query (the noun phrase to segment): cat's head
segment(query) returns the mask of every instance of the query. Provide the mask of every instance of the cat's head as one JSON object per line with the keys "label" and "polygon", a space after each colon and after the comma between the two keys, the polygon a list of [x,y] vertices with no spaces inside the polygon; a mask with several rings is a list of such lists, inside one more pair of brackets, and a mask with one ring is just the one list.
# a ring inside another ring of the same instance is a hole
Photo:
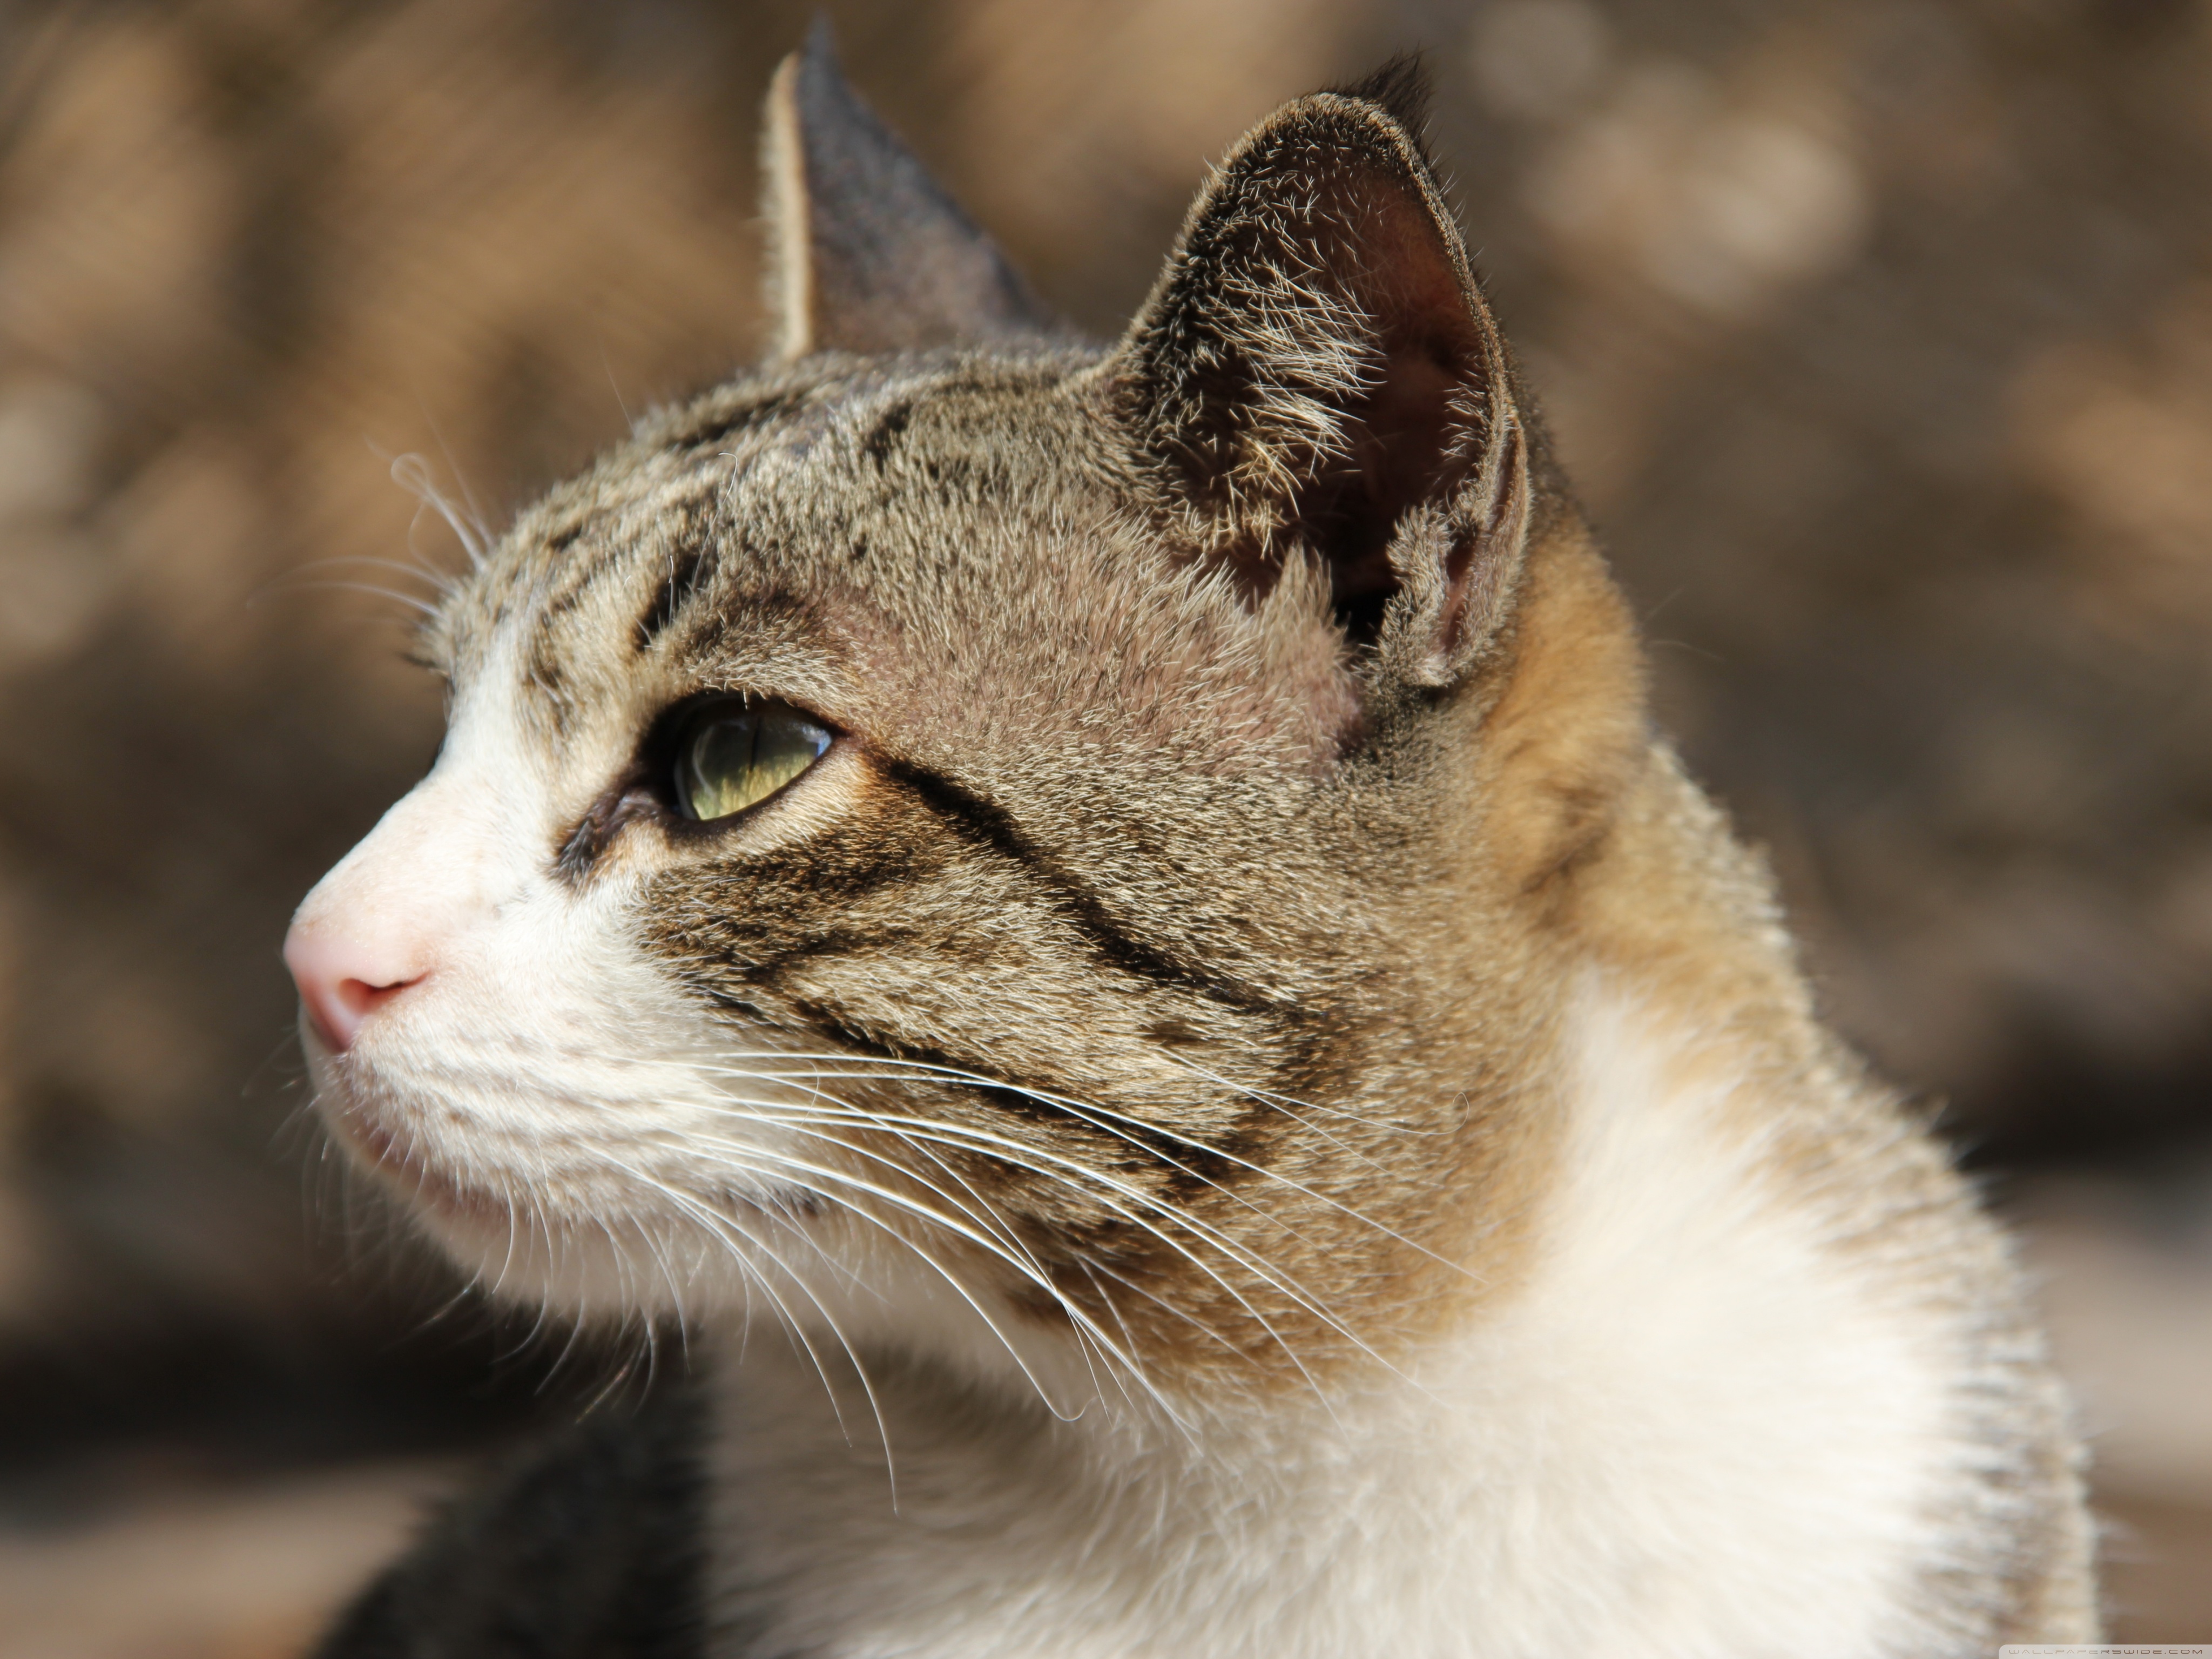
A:
{"label": "cat's head", "polygon": [[739,1308],[965,1353],[1104,1352],[1112,1370],[1290,1372],[1449,1291],[1512,1203],[1501,1149],[1534,1135],[1525,1061],[1543,1036],[1540,963],[1559,877],[1603,837],[1609,792],[1639,729],[1633,647],[1571,513],[1551,488],[1506,356],[1417,138],[1409,76],[1297,100],[1243,139],[1201,194],[1156,288],[1121,343],[1102,352],[1055,331],[996,252],[844,88],[820,38],[780,74],[769,118],[781,339],[770,365],[647,422],[631,442],[532,508],[453,589],[425,641],[451,689],[451,726],[436,767],[304,902],[288,944],[323,1115],[460,1263],[505,1292],[597,1316]]}

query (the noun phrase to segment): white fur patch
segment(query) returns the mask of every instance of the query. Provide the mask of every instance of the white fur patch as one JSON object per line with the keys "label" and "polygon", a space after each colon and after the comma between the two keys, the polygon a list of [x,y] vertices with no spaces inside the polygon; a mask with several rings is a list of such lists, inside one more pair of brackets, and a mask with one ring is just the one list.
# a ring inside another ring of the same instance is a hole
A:
{"label": "white fur patch", "polygon": [[777,1340],[754,1340],[726,1382],[718,1468],[720,1613],[769,1647],[854,1659],[1205,1656],[1328,1659],[1358,1654],[1513,1659],[1718,1659],[1718,1656],[1921,1659],[1892,1622],[1939,1540],[1922,1517],[1956,1449],[1945,1432],[1956,1339],[1875,1289],[1760,1171],[1758,1147],[1731,1143],[1722,1114],[1730,1086],[1678,1073],[1672,1045],[1620,999],[1593,992],[1571,1021],[1570,1153],[1528,1286],[1421,1357],[1414,1382],[1382,1377],[1355,1395],[1202,1414],[1190,1436],[1124,1409],[1060,1422],[1014,1390],[927,1368],[875,1377],[872,1406],[849,1370],[829,1365],[837,1409],[811,1362]]}
{"label": "white fur patch", "polygon": [[[963,1291],[908,1245],[790,1200],[822,1144],[743,1109],[748,1099],[795,1091],[743,1073],[778,1068],[771,1033],[738,1034],[675,987],[638,943],[635,883],[617,873],[569,885],[550,871],[563,788],[520,738],[509,660],[462,705],[441,763],[307,902],[415,906],[442,931],[434,971],[369,1020],[349,1054],[313,1054],[325,1108],[342,1129],[420,1179],[424,1223],[448,1251],[509,1295],[623,1316],[674,1306],[752,1334],[730,1344],[716,1459],[717,1609],[750,1642],[837,1659],[1420,1656],[1480,1659],[1921,1659],[1896,1625],[1919,1570],[1940,1557],[1938,1487],[1972,1462],[1949,1427],[1962,1340],[1832,1243],[1762,1162],[1758,1109],[1620,995],[1592,987],[1571,1009],[1559,1060],[1567,1146],[1527,1282],[1407,1361],[1334,1397],[1186,1402],[1181,1425],[1096,1382],[1071,1340]],[[879,1355],[864,1377],[847,1353]]]}
{"label": "white fur patch", "polygon": [[[320,1109],[337,1131],[415,1199],[414,1217],[448,1254],[501,1295],[586,1316],[735,1313],[746,1306],[773,1266],[810,1143],[743,1119],[745,1098],[794,1092],[744,1074],[773,1065],[781,1041],[772,1031],[739,1032],[679,991],[639,945],[637,882],[616,875],[573,886],[554,874],[551,857],[562,832],[558,781],[522,738],[512,641],[460,702],[438,764],[316,888],[301,914],[398,910],[431,941],[429,973],[367,1022],[349,1052],[333,1056],[305,1029]],[[567,756],[586,777],[612,771],[612,760]]]}

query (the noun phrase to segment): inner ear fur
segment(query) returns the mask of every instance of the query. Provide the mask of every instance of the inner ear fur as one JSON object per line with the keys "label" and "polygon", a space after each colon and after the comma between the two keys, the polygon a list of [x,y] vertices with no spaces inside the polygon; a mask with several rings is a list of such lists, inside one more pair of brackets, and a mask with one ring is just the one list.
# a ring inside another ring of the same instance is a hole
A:
{"label": "inner ear fur", "polygon": [[1112,398],[1171,532],[1197,556],[1218,563],[1257,599],[1273,587],[1291,556],[1317,557],[1328,568],[1334,605],[1350,633],[1407,678],[1439,686],[1462,674],[1495,630],[1521,557],[1529,514],[1528,443],[1502,341],[1475,283],[1455,224],[1401,108],[1419,95],[1386,71],[1381,93],[1321,93],[1288,105],[1242,140],[1199,197],[1152,295],[1105,372]]}
{"label": "inner ear fur", "polygon": [[997,339],[1053,337],[1062,331],[994,245],[851,88],[838,63],[827,21],[818,16],[803,48],[783,61],[772,82],[763,116],[763,201],[770,233],[766,294],[775,331],[769,356],[783,362],[820,350],[879,353]]}

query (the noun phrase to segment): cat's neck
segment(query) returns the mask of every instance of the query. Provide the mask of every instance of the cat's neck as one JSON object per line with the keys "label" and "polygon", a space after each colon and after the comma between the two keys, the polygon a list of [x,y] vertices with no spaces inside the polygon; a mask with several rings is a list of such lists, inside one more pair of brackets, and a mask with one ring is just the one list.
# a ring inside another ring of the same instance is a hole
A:
{"label": "cat's neck", "polygon": [[[1833,1631],[1836,1651],[1873,1650],[1870,1621],[1897,1604],[1926,1550],[1948,1334],[1890,1283],[1834,1255],[1825,1227],[1747,1125],[1777,1103],[1756,1098],[1771,1073],[1717,1063],[1713,1045],[1618,971],[1592,963],[1567,991],[1557,1030],[1565,1125],[1556,1178],[1533,1222],[1521,1281],[1381,1362],[1303,1389],[1215,1389],[1168,1407],[1105,1379],[1083,1401],[1079,1359],[1063,1370],[1058,1415],[1003,1365],[963,1376],[942,1358],[874,1353],[865,1380],[842,1358],[759,1337],[726,1376],[720,1488],[734,1496],[719,1529],[732,1607],[827,1635],[827,1652],[979,1653],[976,1609],[1003,1608],[1005,1652],[1305,1654],[1461,1650],[1440,1633],[1477,1617],[1498,1633],[1493,1651],[1771,1651],[1786,1632]],[[1650,1575],[1686,1589],[1682,1606],[1642,1606],[1633,1587]],[[1794,1493],[1845,1494],[1815,1516],[1797,1512]],[[773,1515],[741,1494],[779,1493]]]}
{"label": "cat's neck", "polygon": [[1497,1655],[1915,1651],[1930,1561],[1956,1560],[1972,1531],[1969,1469],[2006,1437],[1966,1401],[2014,1388],[1987,1360],[2009,1337],[1960,1314],[1962,1273],[1984,1310],[2012,1306],[2003,1254],[1930,1143],[1910,1134],[1820,1031],[1763,872],[1643,725],[1632,664],[1595,567],[1562,559],[1534,586],[1505,695],[1470,710],[1501,767],[1443,805],[1466,847],[1451,894],[1412,893],[1401,943],[1442,1014],[1375,1048],[1361,1097],[1479,1098],[1456,1135],[1385,1149],[1442,1199],[1391,1212],[1413,1233],[1407,1250],[1331,1284],[1344,1329],[1313,1322],[1252,1363],[1133,1380],[1048,1327],[989,1318],[913,1274],[884,1300],[914,1323],[860,1345],[867,1371],[768,1339],[723,1379],[717,1596],[731,1623],[823,1654],[1128,1656],[1186,1653],[1292,1659],[1356,1652]]}

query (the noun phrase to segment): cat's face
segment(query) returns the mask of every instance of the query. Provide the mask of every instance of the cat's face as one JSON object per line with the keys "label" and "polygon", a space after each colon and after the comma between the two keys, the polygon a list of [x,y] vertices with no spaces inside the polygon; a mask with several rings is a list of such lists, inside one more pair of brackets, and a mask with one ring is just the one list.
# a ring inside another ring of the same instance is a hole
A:
{"label": "cat's face", "polygon": [[[526,515],[452,593],[427,639],[452,688],[451,730],[435,769],[307,899],[289,943],[323,1114],[462,1264],[507,1292],[601,1315],[765,1306],[868,1333],[1259,1357],[1291,1325],[1342,1334],[1341,1298],[1453,1243],[1431,1228],[1487,1085],[1429,1031],[1473,1025],[1505,1043],[1514,963],[1500,934],[1492,996],[1437,940],[1481,923],[1465,704],[1516,584],[1528,514],[1528,465],[1494,340],[1417,154],[1382,107],[1340,96],[1306,100],[1254,136],[1202,202],[1144,319],[1111,355],[1030,341],[866,359],[799,343],[791,362],[676,410]],[[816,332],[836,331],[819,268]]]}
{"label": "cat's face", "polygon": [[957,1200],[1102,1229],[1128,1195],[1070,1188],[1051,1166],[1074,1159],[1150,1196],[1197,1154],[1174,1137],[1228,1146],[1275,1109],[1218,1079],[1312,1093],[1348,1039],[1330,1025],[1368,916],[1338,852],[1338,750],[1359,712],[1341,635],[1316,580],[1286,582],[1258,610],[1127,523],[1114,491],[1061,465],[1109,440],[1094,379],[1071,360],[838,373],[808,368],[714,393],[532,511],[451,597],[428,642],[452,682],[451,732],[434,769],[302,908],[294,950],[308,966],[325,933],[370,915],[392,935],[377,980],[406,988],[360,1010],[314,1007],[309,1039],[326,1112],[339,1133],[419,1193],[428,1224],[462,1258],[520,1292],[611,1308],[666,1298],[653,1254],[671,1252],[687,1300],[743,1291],[717,1234],[816,1225],[817,1197],[859,1197],[915,1160],[869,1113],[946,1135],[909,1171]]}

